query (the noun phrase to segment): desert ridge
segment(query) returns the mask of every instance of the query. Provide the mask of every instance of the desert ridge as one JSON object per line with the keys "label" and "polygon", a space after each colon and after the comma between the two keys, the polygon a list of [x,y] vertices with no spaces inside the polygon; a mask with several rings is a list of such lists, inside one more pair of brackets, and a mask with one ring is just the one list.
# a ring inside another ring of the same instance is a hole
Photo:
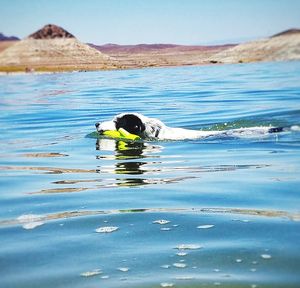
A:
{"label": "desert ridge", "polygon": [[231,44],[211,46],[198,46],[166,45],[145,45],[123,46],[110,44],[101,46],[93,45],[96,49],[109,55],[120,61],[123,66],[128,67],[175,66],[218,64],[248,63],[253,62],[282,61],[300,60],[300,29],[293,28],[276,34],[270,37],[266,38],[239,44]]}
{"label": "desert ridge", "polygon": [[210,57],[210,61],[214,63],[230,63],[247,63],[251,62],[274,61],[281,61],[300,60],[300,29],[290,29],[274,35],[268,38],[258,40],[240,44],[236,46],[226,50],[220,52]]}
{"label": "desert ridge", "polygon": [[244,63],[268,61],[281,61],[300,60],[300,29],[290,29],[276,34],[270,37],[240,44],[231,44],[204,46],[196,45],[190,46],[170,44],[149,44],[127,45],[108,44],[104,45],[85,44],[81,42],[73,35],[61,27],[52,24],[48,24],[41,29],[33,33],[26,38],[20,41],[13,39],[7,39],[1,34],[4,40],[0,41],[0,72],[40,71],[45,72],[100,70],[154,67],[182,66],[195,65],[222,64]]}
{"label": "desert ridge", "polygon": [[58,26],[52,24],[48,24],[42,28],[21,41],[18,41],[0,53],[0,71],[4,72],[23,71],[54,71],[93,70],[119,69],[120,67],[117,61],[111,57],[100,52],[86,44],[82,43],[78,40],[70,33]]}
{"label": "desert ridge", "polygon": [[114,44],[100,45],[102,46],[90,44],[93,47],[101,52],[106,54],[118,60],[122,67],[131,68],[156,67],[185,66],[206,65],[211,64],[210,57],[220,52],[233,47],[237,44],[215,45],[206,46],[202,45],[186,45],[164,44],[149,44],[127,45],[118,45]]}

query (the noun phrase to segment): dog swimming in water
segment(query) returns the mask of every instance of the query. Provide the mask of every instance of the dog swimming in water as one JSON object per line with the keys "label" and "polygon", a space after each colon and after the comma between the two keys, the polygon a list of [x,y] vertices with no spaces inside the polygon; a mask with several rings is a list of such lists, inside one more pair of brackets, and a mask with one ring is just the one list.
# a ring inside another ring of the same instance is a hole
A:
{"label": "dog swimming in water", "polygon": [[150,140],[175,140],[198,139],[216,136],[225,137],[236,137],[259,136],[265,135],[272,133],[282,132],[284,128],[278,127],[259,127],[241,128],[218,131],[207,131],[195,130],[180,128],[173,128],[166,125],[158,119],[148,117],[138,113],[123,113],[115,116],[111,121],[99,122],[95,124],[97,132],[101,135],[106,131],[113,130],[118,130],[122,128],[132,134],[138,135],[141,139]]}

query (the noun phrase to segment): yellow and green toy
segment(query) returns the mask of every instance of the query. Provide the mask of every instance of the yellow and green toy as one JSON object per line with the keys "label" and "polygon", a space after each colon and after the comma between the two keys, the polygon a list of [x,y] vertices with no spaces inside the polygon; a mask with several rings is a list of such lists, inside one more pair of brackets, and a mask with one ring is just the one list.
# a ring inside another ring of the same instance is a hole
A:
{"label": "yellow and green toy", "polygon": [[129,140],[133,141],[142,140],[140,139],[142,138],[137,135],[129,133],[129,132],[122,128],[117,129],[119,130],[108,130],[103,132],[103,135],[107,136],[107,137],[119,140]]}

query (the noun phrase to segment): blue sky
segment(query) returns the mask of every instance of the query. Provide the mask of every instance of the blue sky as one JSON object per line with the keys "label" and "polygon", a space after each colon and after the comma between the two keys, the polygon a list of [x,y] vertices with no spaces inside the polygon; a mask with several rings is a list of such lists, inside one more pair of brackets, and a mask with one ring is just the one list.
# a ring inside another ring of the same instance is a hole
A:
{"label": "blue sky", "polygon": [[44,25],[49,23],[56,24],[63,27],[83,42],[89,42],[97,44],[113,43],[122,44],[155,43],[200,44],[216,44],[232,42],[239,42],[268,36],[292,27],[300,27],[300,0],[27,0],[0,0],[0,31],[6,35],[13,35],[23,38],[36,31]]}

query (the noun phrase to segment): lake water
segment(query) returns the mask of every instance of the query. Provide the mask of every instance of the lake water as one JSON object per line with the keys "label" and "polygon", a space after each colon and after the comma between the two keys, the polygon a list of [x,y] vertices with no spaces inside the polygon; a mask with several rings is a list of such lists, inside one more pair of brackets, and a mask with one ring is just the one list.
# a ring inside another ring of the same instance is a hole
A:
{"label": "lake water", "polygon": [[[300,85],[300,62],[169,68],[58,74],[0,76],[0,141],[1,147],[0,162],[0,264],[1,288],[31,287],[228,287],[300,287],[300,281]],[[267,135],[240,138],[226,137],[184,141],[128,143],[86,137],[94,130],[94,122],[108,120],[118,113],[136,111],[160,119],[169,126],[196,129],[224,129],[260,126],[287,126],[289,131]]]}

